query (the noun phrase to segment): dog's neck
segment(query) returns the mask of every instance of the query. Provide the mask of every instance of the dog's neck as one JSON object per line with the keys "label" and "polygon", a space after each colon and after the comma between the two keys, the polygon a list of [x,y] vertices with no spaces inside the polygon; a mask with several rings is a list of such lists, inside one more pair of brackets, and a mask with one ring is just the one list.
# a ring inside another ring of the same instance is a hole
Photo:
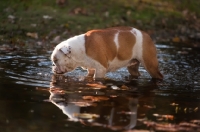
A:
{"label": "dog's neck", "polygon": [[70,57],[71,61],[73,61],[76,67],[77,66],[83,66],[81,65],[85,64],[85,60],[86,56],[85,51],[85,36],[84,34],[80,34],[82,35],[75,36],[67,40],[68,41],[67,43],[70,48],[71,52],[70,53]]}

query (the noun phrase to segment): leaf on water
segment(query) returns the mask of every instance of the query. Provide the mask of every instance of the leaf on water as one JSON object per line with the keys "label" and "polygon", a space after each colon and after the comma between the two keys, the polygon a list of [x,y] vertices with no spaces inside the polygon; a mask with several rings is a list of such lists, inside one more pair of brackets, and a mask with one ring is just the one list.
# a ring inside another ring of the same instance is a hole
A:
{"label": "leaf on water", "polygon": [[194,110],[194,112],[197,112],[198,111],[198,107],[197,106]]}
{"label": "leaf on water", "polygon": [[178,113],[179,107],[176,107],[175,110],[176,113]]}
{"label": "leaf on water", "polygon": [[168,119],[173,120],[174,118],[174,116],[172,115],[165,115],[153,114],[153,116],[161,118],[164,118],[168,120]]}
{"label": "leaf on water", "polygon": [[49,91],[49,88],[36,87],[36,90],[47,91]]}
{"label": "leaf on water", "polygon": [[144,105],[144,107],[149,108],[156,108],[156,106]]}
{"label": "leaf on water", "polygon": [[116,95],[110,95],[111,98],[115,98],[119,96]]}
{"label": "leaf on water", "polygon": [[88,102],[84,101],[68,101],[68,103],[72,103],[76,105],[76,106],[83,107],[93,106],[97,106],[97,104],[87,101]]}
{"label": "leaf on water", "polygon": [[101,84],[95,83],[90,83],[86,84],[87,86],[100,88],[106,88],[106,86]]}
{"label": "leaf on water", "polygon": [[74,116],[78,118],[85,119],[95,119],[100,117],[100,116],[96,114],[82,113],[74,113]]}
{"label": "leaf on water", "polygon": [[184,108],[184,112],[187,113],[187,108]]}
{"label": "leaf on water", "polygon": [[126,90],[130,89],[126,86],[124,85],[123,85],[122,84],[121,89]]}
{"label": "leaf on water", "polygon": [[115,90],[121,89],[120,88],[114,85],[110,87]]}
{"label": "leaf on water", "polygon": [[109,98],[104,96],[83,96],[83,99],[88,100],[90,100],[94,102],[96,101],[109,100]]}
{"label": "leaf on water", "polygon": [[160,115],[158,114],[154,114],[152,115],[158,117]]}
{"label": "leaf on water", "polygon": [[38,39],[38,33],[34,33],[28,32],[27,31],[26,36],[31,37],[37,39]]}
{"label": "leaf on water", "polygon": [[135,112],[128,111],[128,112],[125,111],[120,111],[122,112],[118,112],[118,114],[124,114],[131,115],[135,115],[137,113]]}
{"label": "leaf on water", "polygon": [[173,103],[169,104],[173,106],[178,106],[180,104]]}
{"label": "leaf on water", "polygon": [[59,88],[54,87],[56,88],[50,88],[50,92],[51,92],[55,94],[70,94],[75,92],[73,91],[71,91],[63,90]]}
{"label": "leaf on water", "polygon": [[88,102],[80,101],[79,102],[78,101],[74,102],[69,102],[75,104],[76,106],[83,107],[93,106],[96,107],[97,105],[97,104],[92,102],[86,101]]}

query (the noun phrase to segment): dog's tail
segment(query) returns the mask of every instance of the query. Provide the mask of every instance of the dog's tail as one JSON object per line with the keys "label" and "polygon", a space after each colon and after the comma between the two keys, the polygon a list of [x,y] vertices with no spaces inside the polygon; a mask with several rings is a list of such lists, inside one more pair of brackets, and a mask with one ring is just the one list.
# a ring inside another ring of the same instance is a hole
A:
{"label": "dog's tail", "polygon": [[160,73],[158,65],[157,53],[156,48],[152,40],[149,35],[143,32],[143,59],[142,63],[145,68],[149,74],[150,74],[152,78],[163,79],[163,75]]}

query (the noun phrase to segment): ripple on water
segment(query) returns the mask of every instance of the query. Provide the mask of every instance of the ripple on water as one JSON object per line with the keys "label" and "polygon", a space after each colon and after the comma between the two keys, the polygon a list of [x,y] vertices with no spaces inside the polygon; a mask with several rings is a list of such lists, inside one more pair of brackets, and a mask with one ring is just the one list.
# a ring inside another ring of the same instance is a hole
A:
{"label": "ripple on water", "polygon": [[[0,56],[0,66],[1,80],[4,79],[15,83],[25,87],[28,85],[41,89],[44,87],[49,89],[49,95],[46,99],[60,109],[65,114],[67,118],[85,124],[95,126],[100,126],[104,128],[108,128],[113,130],[130,129],[134,128],[139,130],[143,129],[146,130],[165,131],[192,130],[190,131],[200,130],[199,122],[200,118],[199,108],[200,94],[200,71],[199,67],[200,57],[199,53],[193,49],[189,48],[182,48],[174,46],[164,45],[155,45],[158,49],[158,55],[161,71],[164,75],[164,81],[157,83],[151,82],[151,78],[144,68],[140,67],[141,76],[137,79],[129,80],[127,68],[122,68],[115,72],[106,74],[107,79],[93,81],[89,80],[85,81],[86,71],[79,68],[72,72],[68,73],[63,76],[57,76],[57,81],[54,80],[54,76],[51,71],[51,63],[49,59],[51,52],[45,53],[38,55],[35,51],[31,51],[25,54],[17,55]],[[60,114],[53,108],[49,110],[49,106],[42,109],[46,109],[44,113],[47,114],[51,111],[55,115]],[[62,120],[64,115],[55,117],[52,123]],[[37,111],[37,109],[33,110],[36,104],[31,104],[31,111]],[[46,119],[46,115],[40,115]],[[41,105],[37,107],[41,110]],[[66,120],[65,124],[69,124]]]}

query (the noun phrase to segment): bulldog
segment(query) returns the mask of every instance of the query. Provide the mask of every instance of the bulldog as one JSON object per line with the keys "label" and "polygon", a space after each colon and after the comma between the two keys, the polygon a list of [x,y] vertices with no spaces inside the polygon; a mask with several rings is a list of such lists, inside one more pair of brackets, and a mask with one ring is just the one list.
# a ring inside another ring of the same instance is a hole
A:
{"label": "bulldog", "polygon": [[52,69],[53,73],[58,74],[63,74],[69,72],[73,70],[77,67],[82,67],[86,68],[88,72],[88,76],[96,78],[103,78],[107,72],[114,71],[122,67],[126,66],[129,72],[132,76],[137,77],[141,75],[138,70],[140,62],[151,76],[153,78],[159,79],[163,79],[163,75],[159,72],[158,64],[156,48],[152,40],[148,34],[135,28],[129,27],[112,27],[112,28],[92,30],[80,35],[75,36],[64,41],[57,45],[52,53],[51,58],[53,65]]}

